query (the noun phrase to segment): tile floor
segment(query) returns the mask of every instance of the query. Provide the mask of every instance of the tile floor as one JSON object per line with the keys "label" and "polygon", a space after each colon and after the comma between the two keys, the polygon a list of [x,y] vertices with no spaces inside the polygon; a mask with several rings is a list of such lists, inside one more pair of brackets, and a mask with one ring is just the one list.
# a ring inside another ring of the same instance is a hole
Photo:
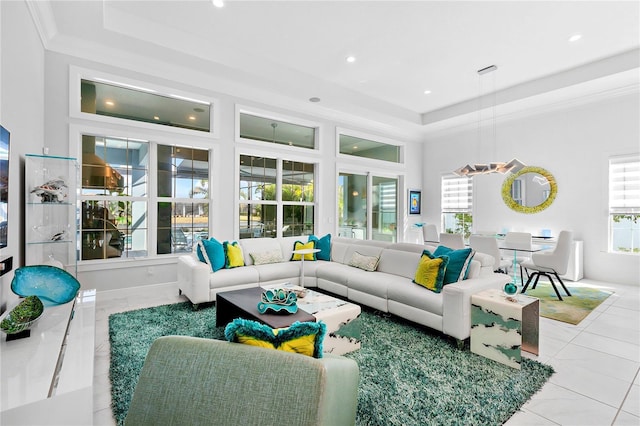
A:
{"label": "tile floor", "polygon": [[[540,317],[540,355],[530,357],[553,366],[556,371],[547,384],[508,421],[505,425],[640,425],[640,287],[604,284],[590,280],[581,280],[578,284],[608,287],[616,292],[595,310],[577,326]],[[96,338],[94,384],[94,425],[115,425],[110,406],[108,316],[113,313],[187,300],[180,296],[175,285],[158,286],[99,292],[96,309]]]}

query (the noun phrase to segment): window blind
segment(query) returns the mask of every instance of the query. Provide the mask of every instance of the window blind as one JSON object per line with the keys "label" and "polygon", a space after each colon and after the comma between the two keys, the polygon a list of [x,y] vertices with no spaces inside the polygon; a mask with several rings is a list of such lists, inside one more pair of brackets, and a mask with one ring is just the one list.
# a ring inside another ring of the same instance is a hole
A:
{"label": "window blind", "polygon": [[446,175],[442,177],[442,213],[472,213],[472,196],[473,194],[472,179],[467,177],[461,177],[453,175]]}
{"label": "window blind", "polygon": [[611,214],[640,214],[640,154],[630,155],[610,158],[609,163],[609,208]]}

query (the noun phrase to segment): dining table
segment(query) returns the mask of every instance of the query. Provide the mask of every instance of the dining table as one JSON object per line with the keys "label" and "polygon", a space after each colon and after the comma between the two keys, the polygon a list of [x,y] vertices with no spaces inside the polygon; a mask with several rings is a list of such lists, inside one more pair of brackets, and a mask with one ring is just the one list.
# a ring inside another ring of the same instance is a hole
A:
{"label": "dining table", "polygon": [[518,263],[517,258],[518,252],[527,253],[531,254],[532,253],[547,250],[553,247],[549,245],[540,244],[522,245],[517,244],[501,242],[498,246],[501,250],[513,251],[513,274],[512,283],[517,286],[517,267]]}

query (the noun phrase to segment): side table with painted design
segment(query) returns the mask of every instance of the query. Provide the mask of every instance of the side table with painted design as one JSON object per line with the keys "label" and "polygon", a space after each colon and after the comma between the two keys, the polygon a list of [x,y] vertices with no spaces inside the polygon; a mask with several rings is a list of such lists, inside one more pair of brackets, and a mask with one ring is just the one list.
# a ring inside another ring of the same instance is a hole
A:
{"label": "side table with painted design", "polygon": [[539,299],[521,294],[516,295],[509,298],[499,289],[491,289],[472,295],[471,300],[471,351],[478,354],[518,369],[521,365],[521,350],[538,355],[539,319]]}

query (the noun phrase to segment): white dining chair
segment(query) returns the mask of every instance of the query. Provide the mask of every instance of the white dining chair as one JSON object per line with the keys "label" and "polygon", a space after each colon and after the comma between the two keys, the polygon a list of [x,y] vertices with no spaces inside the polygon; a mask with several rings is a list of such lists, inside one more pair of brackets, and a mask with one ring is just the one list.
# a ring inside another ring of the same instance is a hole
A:
{"label": "white dining chair", "polygon": [[439,244],[452,249],[461,249],[465,247],[463,234],[440,233],[439,238]]}
{"label": "white dining chair", "polygon": [[500,272],[507,273],[511,262],[507,259],[502,259],[498,243],[495,237],[492,236],[480,235],[475,234],[470,236],[469,241],[469,246],[478,252],[490,255],[494,258],[494,266],[493,268],[494,272]]}
{"label": "white dining chair", "polygon": [[534,290],[540,277],[543,276],[548,278],[559,300],[563,300],[554,282],[552,276],[556,278],[568,296],[572,296],[559,276],[567,273],[572,248],[573,234],[571,231],[561,231],[558,236],[556,247],[552,250],[533,253],[530,260],[525,261],[520,264],[523,268],[534,271],[529,277],[521,292],[524,294],[531,282],[535,277],[532,288]]}
{"label": "white dining chair", "polygon": [[[512,249],[516,249],[531,250],[532,244],[532,237],[531,233],[523,232],[507,232],[505,236],[504,243],[505,246]],[[505,255],[504,258],[513,262],[515,255],[515,262],[520,265],[523,262],[530,259],[530,255],[522,255],[523,252],[515,252],[511,251],[510,255]],[[521,265],[520,268],[521,283],[524,285],[526,272]]]}
{"label": "white dining chair", "polygon": [[423,234],[424,242],[433,243],[438,243],[439,241],[439,234],[437,228],[435,224],[427,224],[423,226]]}

